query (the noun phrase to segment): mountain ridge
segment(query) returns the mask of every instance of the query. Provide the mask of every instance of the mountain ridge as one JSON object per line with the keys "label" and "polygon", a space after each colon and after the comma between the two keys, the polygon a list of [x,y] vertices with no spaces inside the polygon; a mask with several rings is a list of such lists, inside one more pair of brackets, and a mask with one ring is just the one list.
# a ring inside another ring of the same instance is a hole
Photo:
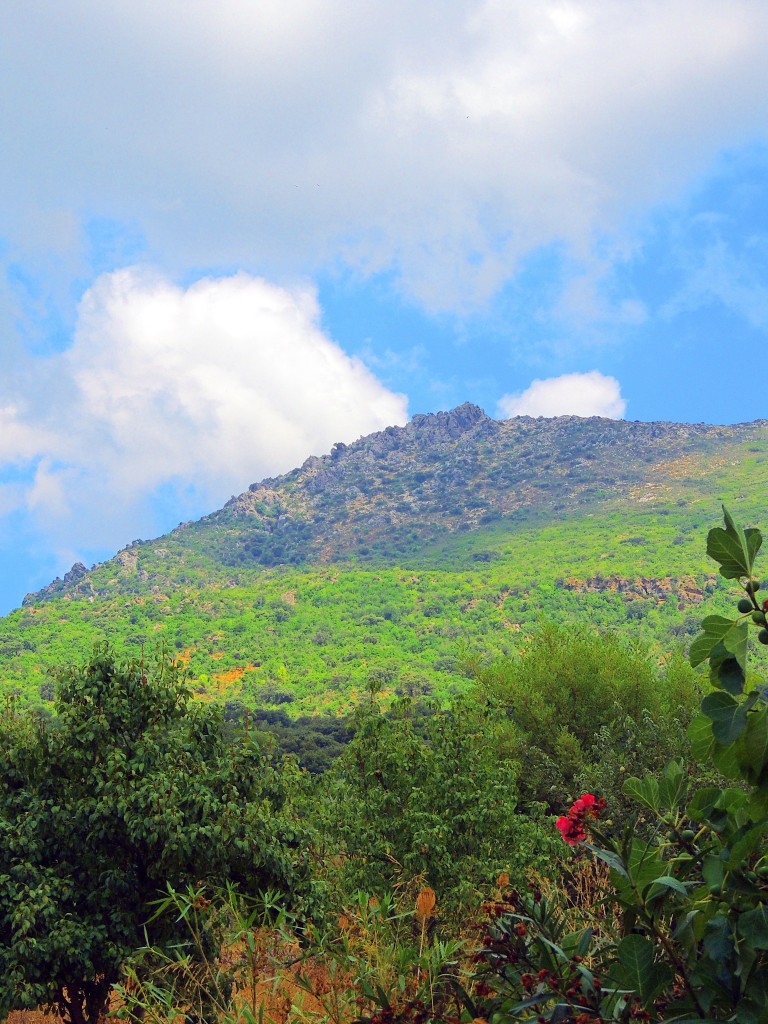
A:
{"label": "mountain ridge", "polygon": [[352,559],[362,563],[388,562],[460,530],[475,530],[495,520],[567,513],[602,500],[627,498],[620,489],[650,487],[661,466],[668,471],[670,462],[708,455],[715,459],[724,444],[764,439],[768,420],[731,425],[685,424],[570,416],[493,420],[479,407],[466,402],[451,411],[414,415],[404,427],[391,426],[347,444],[339,442],[326,455],[312,456],[288,473],[258,481],[214,511],[150,541],[135,541],[90,570],[77,562],[64,577],[25,597],[23,606],[67,596],[92,596],[101,590],[94,573],[114,564],[118,578],[140,570],[149,546],[159,558],[168,558],[170,542],[177,552],[201,547],[219,567],[325,564]]}

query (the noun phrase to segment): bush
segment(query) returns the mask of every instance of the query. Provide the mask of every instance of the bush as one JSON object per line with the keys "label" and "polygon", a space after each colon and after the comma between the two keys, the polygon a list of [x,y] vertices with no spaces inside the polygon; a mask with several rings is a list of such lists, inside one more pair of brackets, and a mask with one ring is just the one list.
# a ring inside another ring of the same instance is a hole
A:
{"label": "bush", "polygon": [[480,953],[483,997],[470,1005],[473,1015],[499,1023],[535,1019],[542,1021],[677,1021],[698,1024],[708,1021],[737,1021],[741,1024],[765,1024],[768,1012],[768,688],[747,670],[748,628],[759,629],[758,640],[765,641],[767,602],[758,601],[759,584],[752,570],[762,539],[758,530],[741,530],[725,511],[725,528],[710,531],[707,548],[725,578],[740,580],[743,588],[736,618],[708,615],[690,652],[693,665],[709,661],[712,691],[703,698],[700,714],[689,727],[693,754],[727,778],[723,783],[692,790],[691,780],[678,762],[673,762],[659,775],[628,779],[623,790],[652,818],[652,834],[639,835],[631,819],[618,841],[601,833],[598,821],[605,801],[585,793],[556,824],[566,842],[593,855],[611,868],[612,898],[620,915],[619,933],[596,945],[590,926],[564,932],[549,905],[532,894],[499,907],[488,926],[485,947]]}

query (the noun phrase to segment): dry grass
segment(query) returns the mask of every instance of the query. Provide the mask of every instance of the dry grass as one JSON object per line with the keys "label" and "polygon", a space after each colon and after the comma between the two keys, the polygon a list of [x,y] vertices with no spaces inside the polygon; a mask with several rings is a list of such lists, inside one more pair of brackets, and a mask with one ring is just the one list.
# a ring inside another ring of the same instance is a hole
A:
{"label": "dry grass", "polygon": [[[428,981],[422,959],[438,908],[436,894],[419,877],[402,886],[393,902],[381,904],[377,898],[363,898],[340,915],[337,924],[337,939],[347,954],[339,959],[326,950],[313,957],[302,957],[298,944],[270,927],[257,928],[228,945],[210,967],[221,968],[235,979],[234,999],[228,1003],[221,1020],[259,1020],[267,1024],[350,1024],[369,1006],[362,996],[355,970],[372,979],[390,994],[394,1005],[406,1005]],[[607,884],[607,873],[585,861],[578,864],[566,889],[557,889],[544,878],[531,878],[532,887],[549,890],[557,899],[564,915],[583,925],[587,914],[600,915],[599,903]],[[60,1024],[59,1016],[41,1011],[13,1012],[3,1024]],[[469,969],[477,946],[477,933],[468,920],[458,959]],[[159,1005],[145,1015],[146,1024],[180,1024]],[[508,875],[498,878],[497,900],[507,904]],[[117,998],[101,1024],[116,1024]],[[401,913],[413,909],[412,920]],[[606,918],[601,926],[607,930],[611,924]],[[410,948],[410,959],[401,955]]]}
{"label": "dry grass", "polygon": [[610,879],[610,869],[607,864],[597,858],[579,857],[564,873],[562,880],[557,883],[534,872],[530,876],[531,885],[538,890],[559,909],[559,914],[568,931],[575,931],[587,927],[593,928],[596,947],[613,940],[622,931],[622,920],[617,904],[607,897],[614,891]]}
{"label": "dry grass", "polygon": [[59,1024],[60,1018],[54,1012],[39,1010],[29,1011],[14,1011],[9,1015],[4,1024]]}

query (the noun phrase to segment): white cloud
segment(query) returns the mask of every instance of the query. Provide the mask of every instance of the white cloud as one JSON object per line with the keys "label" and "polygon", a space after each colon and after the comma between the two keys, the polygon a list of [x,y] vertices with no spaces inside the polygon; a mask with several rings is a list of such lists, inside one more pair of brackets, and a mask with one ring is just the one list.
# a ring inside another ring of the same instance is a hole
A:
{"label": "white cloud", "polygon": [[15,404],[0,405],[0,465],[22,466],[34,460],[41,451],[49,450],[56,447],[57,442],[56,435],[26,420],[25,413]]}
{"label": "white cloud", "polygon": [[311,288],[283,289],[244,274],[218,279],[204,279],[184,290],[146,271],[126,270],[102,276],[82,299],[74,342],[69,351],[51,360],[44,409],[39,403],[34,415],[49,418],[44,429],[19,420],[17,409],[0,409],[3,443],[0,453],[6,463],[21,459],[38,463],[19,499],[68,548],[98,544],[118,546],[135,534],[135,522],[152,531],[151,504],[159,489],[178,489],[180,503],[191,494],[199,512],[209,511],[260,477],[288,471],[312,453],[323,454],[338,440],[349,442],[366,433],[406,420],[406,399],[387,390],[361,362],[346,355],[318,326],[319,310]]}
{"label": "white cloud", "polygon": [[538,417],[552,417],[564,415],[573,415],[585,417],[598,416],[609,418],[623,418],[627,403],[621,396],[619,382],[614,378],[592,370],[586,373],[573,373],[543,380],[537,379],[522,393],[502,396],[498,404],[499,415],[503,417],[527,416]]}
{"label": "white cloud", "polygon": [[724,148],[767,136],[768,6],[749,0],[638,0],[633,4],[588,0],[427,0],[283,1],[278,5],[229,0],[214,6],[206,0],[105,0],[101,2],[28,0],[5,11],[0,48],[0,137],[13,140],[12,157],[0,163],[0,211],[16,253],[39,246],[39,223],[59,224],[61,258],[72,252],[69,215],[89,211],[142,227],[151,259],[174,273],[191,266],[239,266],[277,280],[341,259],[364,271],[395,268],[405,290],[431,308],[454,308],[481,301],[514,273],[521,257],[538,246],[560,242],[588,264],[596,235],[619,246],[626,220],[660,200],[670,200]]}

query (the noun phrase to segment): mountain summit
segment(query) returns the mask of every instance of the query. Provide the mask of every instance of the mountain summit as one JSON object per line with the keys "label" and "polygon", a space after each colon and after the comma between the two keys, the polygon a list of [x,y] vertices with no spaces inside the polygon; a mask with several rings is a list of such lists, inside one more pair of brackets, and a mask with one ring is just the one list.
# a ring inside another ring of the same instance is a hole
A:
{"label": "mountain summit", "polygon": [[327,455],[309,457],[302,466],[280,477],[264,479],[199,521],[183,524],[162,538],[134,543],[91,571],[77,563],[65,576],[25,599],[25,606],[60,597],[89,597],[112,590],[132,591],[154,583],[171,588],[190,562],[225,571],[247,568],[345,563],[386,565],[425,557],[448,537],[505,522],[510,528],[528,521],[588,514],[608,502],[640,507],[675,491],[682,479],[703,481],[738,448],[742,455],[751,442],[759,451],[768,437],[767,421],[725,426],[628,421],[578,417],[491,419],[477,406],[466,403],[450,411],[414,416],[405,427],[389,427],[348,445],[338,442]]}

